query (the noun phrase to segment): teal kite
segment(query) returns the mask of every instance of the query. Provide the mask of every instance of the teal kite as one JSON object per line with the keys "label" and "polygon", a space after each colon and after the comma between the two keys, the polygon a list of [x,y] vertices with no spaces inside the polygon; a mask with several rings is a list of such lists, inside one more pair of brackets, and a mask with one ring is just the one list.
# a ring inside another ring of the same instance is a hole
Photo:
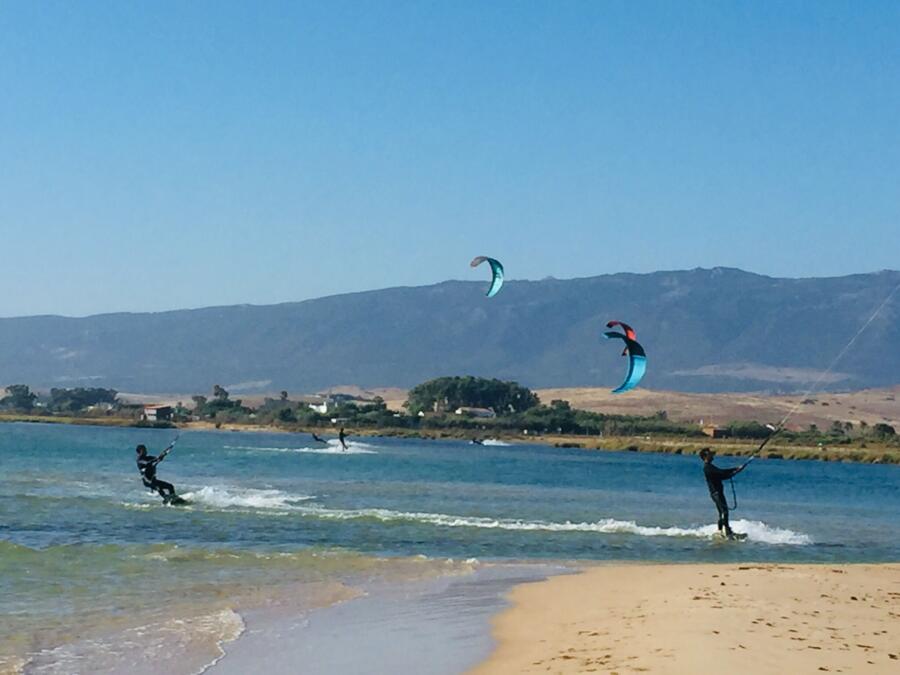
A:
{"label": "teal kite", "polygon": [[604,336],[608,339],[618,338],[624,341],[629,359],[629,368],[625,379],[621,385],[611,392],[616,394],[626,392],[636,387],[643,377],[646,371],[646,355],[642,346],[635,340],[629,337],[625,334],[613,331],[604,332]]}
{"label": "teal kite", "polygon": [[504,269],[502,264],[496,259],[484,256],[478,256],[471,261],[470,266],[475,267],[486,261],[490,265],[492,272],[492,279],[491,284],[486,294],[487,297],[494,297],[500,290],[504,281]]}

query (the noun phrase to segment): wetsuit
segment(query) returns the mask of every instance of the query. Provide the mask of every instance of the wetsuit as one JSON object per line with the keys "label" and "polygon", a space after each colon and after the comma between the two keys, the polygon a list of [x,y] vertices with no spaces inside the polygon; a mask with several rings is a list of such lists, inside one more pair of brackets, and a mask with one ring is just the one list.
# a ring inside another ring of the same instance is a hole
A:
{"label": "wetsuit", "polygon": [[728,469],[721,469],[713,465],[711,461],[704,464],[704,474],[709,490],[711,498],[715,504],[718,512],[718,521],[717,526],[720,531],[724,529],[725,532],[730,538],[733,534],[729,522],[729,511],[726,498],[724,493],[723,480],[731,478],[740,471],[742,467],[736,467]]}
{"label": "wetsuit", "polygon": [[322,443],[326,443],[326,441],[313,432],[312,434],[312,438],[316,441]]}
{"label": "wetsuit", "polygon": [[175,495],[175,490],[173,484],[157,479],[156,474],[157,466],[164,456],[159,458],[145,454],[137,458],[137,465],[141,475],[144,486],[157,492],[165,500],[170,498]]}
{"label": "wetsuit", "polygon": [[342,446],[345,451],[347,447],[345,440],[346,436],[346,435],[343,428],[342,427],[339,433],[339,439]]}

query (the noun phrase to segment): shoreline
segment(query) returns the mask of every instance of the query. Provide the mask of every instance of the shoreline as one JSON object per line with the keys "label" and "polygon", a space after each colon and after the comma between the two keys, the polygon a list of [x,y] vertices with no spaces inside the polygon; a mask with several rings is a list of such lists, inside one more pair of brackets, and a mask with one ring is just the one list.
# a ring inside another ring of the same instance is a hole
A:
{"label": "shoreline", "polygon": [[[506,592],[516,584],[559,572],[556,565],[538,562],[486,564],[435,557],[380,557],[352,554],[346,565],[331,569],[308,568],[306,578],[285,583],[273,577],[262,583],[254,582],[243,589],[221,589],[200,600],[167,606],[162,612],[132,613],[123,618],[104,609],[101,621],[88,626],[58,627],[55,632],[35,628],[24,642],[0,640],[0,675],[19,675],[32,672],[102,672],[150,675],[163,671],[179,675],[198,675],[202,673],[245,673],[261,662],[271,666],[268,672],[291,675],[297,671],[290,663],[346,658],[369,621],[384,630],[401,625],[405,631],[416,628],[411,616],[438,622],[463,601],[470,616],[482,623],[482,631],[464,633],[469,640],[466,663],[440,673],[451,675],[482,660],[490,652],[489,622],[495,611],[487,612],[485,607],[502,608]],[[460,661],[443,631],[426,628],[432,649],[443,649],[449,660]],[[347,622],[359,624],[357,632],[344,634],[341,629]],[[332,655],[322,647],[327,643],[340,648]],[[297,639],[284,645],[285,634]],[[352,641],[341,645],[340,638]]]}
{"label": "shoreline", "polygon": [[887,673],[900,666],[896,628],[900,614],[900,564],[765,564],[743,563],[695,564],[619,564],[584,567],[578,575],[552,577],[539,583],[516,586],[508,596],[512,606],[495,617],[492,631],[498,646],[484,662],[469,671],[469,675],[511,675],[521,673],[641,672],[746,673],[757,675],[782,673],[851,672]]}
{"label": "shoreline", "polygon": [[214,675],[239,675],[256,670],[274,675],[293,675],[297,673],[365,673],[369,675],[392,675],[398,672],[414,672],[421,675],[455,675],[475,666],[490,654],[495,645],[490,632],[490,625],[497,613],[508,606],[507,595],[512,588],[543,580],[553,575],[570,573],[575,568],[561,563],[508,561],[480,565],[467,574],[448,574],[432,579],[370,583],[358,597],[309,611],[289,612],[251,611],[242,614],[247,629],[238,638],[223,645],[224,656],[202,672]]}
{"label": "shoreline", "polygon": [[[720,455],[747,457],[756,454],[760,441],[748,439],[679,438],[668,436],[614,436],[604,437],[558,434],[528,435],[497,430],[490,433],[490,438],[510,443],[527,443],[602,452],[634,452],[664,454],[697,454],[702,447],[710,447]],[[160,429],[280,434],[291,435],[317,433],[333,434],[333,429],[320,427],[283,427],[274,425],[201,422],[173,423],[161,426],[136,423],[132,420],[110,417],[85,417],[38,415],[25,415],[0,413],[0,423],[67,424],[82,426],[98,426],[119,428]],[[900,464],[900,449],[889,446],[834,446],[824,447],[781,444],[776,440],[767,445],[759,458],[775,460],[805,460],[875,464]],[[352,428],[349,437],[416,438],[424,440],[470,440],[473,436],[486,434],[467,431],[369,427],[371,428]]]}

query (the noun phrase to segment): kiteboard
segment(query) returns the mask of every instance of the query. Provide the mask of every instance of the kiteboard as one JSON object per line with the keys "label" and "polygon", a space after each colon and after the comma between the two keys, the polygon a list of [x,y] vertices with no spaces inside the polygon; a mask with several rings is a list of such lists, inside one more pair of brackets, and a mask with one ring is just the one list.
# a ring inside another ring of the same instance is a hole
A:
{"label": "kiteboard", "polygon": [[187,505],[191,504],[191,502],[177,495],[174,495],[165,499],[163,504],[175,506]]}
{"label": "kiteboard", "polygon": [[722,532],[717,532],[713,534],[713,539],[717,541],[743,541],[747,539],[748,535],[747,533],[740,533],[734,532],[730,537]]}

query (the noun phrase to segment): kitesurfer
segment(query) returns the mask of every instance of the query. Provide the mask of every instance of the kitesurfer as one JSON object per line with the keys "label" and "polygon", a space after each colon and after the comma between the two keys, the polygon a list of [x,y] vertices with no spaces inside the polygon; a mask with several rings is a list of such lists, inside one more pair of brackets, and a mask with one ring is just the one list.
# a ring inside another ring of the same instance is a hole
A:
{"label": "kitesurfer", "polygon": [[144,486],[157,492],[166,502],[170,501],[176,496],[174,486],[170,483],[160,480],[156,476],[157,466],[159,462],[163,461],[171,448],[171,445],[161,453],[159,457],[148,455],[146,446],[141,444],[136,447],[137,458],[136,461]]}
{"label": "kitesurfer", "polygon": [[339,440],[342,447],[345,452],[348,448],[348,447],[345,441],[347,434],[342,426],[339,432]]}
{"label": "kitesurfer", "polygon": [[723,481],[732,478],[746,467],[747,463],[727,469],[718,468],[712,463],[715,453],[709,448],[703,448],[699,454],[704,463],[704,474],[712,500],[715,504],[718,512],[717,526],[720,533],[724,531],[724,535],[730,539],[735,536],[730,526],[729,519],[729,510],[723,487]]}
{"label": "kitesurfer", "polygon": [[326,443],[326,441],[320,437],[314,432],[312,432],[312,438],[317,442],[322,443]]}

